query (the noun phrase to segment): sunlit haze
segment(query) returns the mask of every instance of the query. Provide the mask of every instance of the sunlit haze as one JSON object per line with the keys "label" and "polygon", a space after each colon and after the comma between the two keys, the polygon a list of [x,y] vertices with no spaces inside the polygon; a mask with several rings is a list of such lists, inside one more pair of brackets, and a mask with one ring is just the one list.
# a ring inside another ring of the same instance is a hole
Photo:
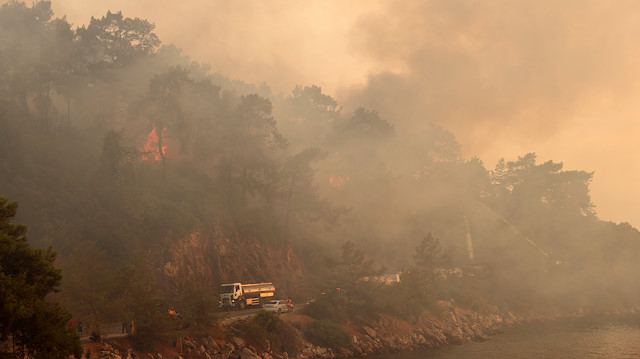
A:
{"label": "sunlit haze", "polygon": [[507,358],[571,357],[640,357],[640,188],[639,146],[640,128],[640,1],[634,0],[347,0],[152,0],[0,0],[0,331],[0,356],[113,357],[307,358],[324,359],[371,357],[394,359],[483,357]]}
{"label": "sunlit haze", "polygon": [[164,44],[174,44],[194,60],[209,64],[214,72],[251,83],[267,83],[274,93],[289,94],[295,85],[319,85],[348,109],[358,106],[374,108],[401,132],[433,122],[452,131],[461,143],[465,157],[479,156],[490,170],[501,156],[510,161],[529,152],[536,152],[540,161],[563,162],[566,170],[583,170],[595,173],[590,189],[599,219],[640,225],[640,167],[635,162],[640,156],[640,146],[636,145],[640,125],[636,118],[640,112],[638,51],[640,2],[628,1],[406,1],[245,1],[193,0],[184,2],[140,0],[57,0],[52,2],[56,17],[65,16],[75,26],[87,24],[92,16],[99,17],[110,11],[122,11],[125,16],[143,18],[155,23],[157,33]]}

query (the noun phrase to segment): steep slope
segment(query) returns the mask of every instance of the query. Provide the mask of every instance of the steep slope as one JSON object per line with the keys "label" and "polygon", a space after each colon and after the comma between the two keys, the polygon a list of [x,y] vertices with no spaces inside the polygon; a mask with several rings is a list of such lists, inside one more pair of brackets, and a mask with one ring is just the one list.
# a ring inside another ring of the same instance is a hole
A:
{"label": "steep slope", "polygon": [[216,292],[221,283],[238,282],[247,283],[256,282],[273,282],[277,289],[276,295],[280,297],[301,297],[304,293],[305,269],[300,260],[289,245],[279,246],[272,246],[262,243],[258,240],[229,235],[220,231],[210,233],[193,232],[188,236],[166,246],[158,260],[157,266],[160,270],[161,281],[170,297],[176,297],[183,292],[185,285],[195,280],[203,283]]}

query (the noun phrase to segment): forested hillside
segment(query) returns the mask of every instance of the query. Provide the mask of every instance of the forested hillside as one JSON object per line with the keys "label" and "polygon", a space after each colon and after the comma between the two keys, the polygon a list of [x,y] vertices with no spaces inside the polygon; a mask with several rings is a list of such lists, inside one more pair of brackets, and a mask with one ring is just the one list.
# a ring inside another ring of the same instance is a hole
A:
{"label": "forested hillside", "polygon": [[[461,145],[447,129],[433,125],[423,132],[397,126],[394,118],[381,118],[374,108],[359,108],[348,112],[331,96],[312,84],[301,85],[284,94],[272,94],[267,84],[256,86],[210,72],[207,65],[193,62],[175,46],[163,44],[148,21],[112,11],[77,28],[52,13],[50,2],[25,3],[12,0],[0,8],[0,196],[19,203],[16,221],[27,226],[31,243],[37,247],[54,246],[63,270],[63,298],[84,296],[85,312],[116,312],[131,303],[100,299],[126,292],[139,299],[179,301],[170,286],[157,285],[164,290],[149,296],[140,284],[154,281],[154,269],[145,272],[144,263],[167,263],[177,243],[190,238],[225,238],[226,247],[211,244],[203,265],[238,269],[238,280],[282,280],[266,276],[293,268],[298,272],[287,281],[322,283],[322,273],[328,272],[326,258],[338,257],[342,245],[348,242],[391,272],[408,271],[414,264],[416,250],[425,238],[438,238],[448,268],[474,268],[481,273],[472,284],[465,282],[446,293],[450,296],[485,298],[490,304],[512,308],[555,307],[569,310],[637,304],[640,283],[632,279],[640,268],[640,232],[627,223],[617,224],[600,220],[588,192],[593,173],[564,169],[562,162],[539,162],[533,152],[487,166],[477,158],[462,158]],[[219,280],[234,280],[230,270],[222,275],[215,271],[190,291],[214,297]],[[242,261],[262,268],[246,268],[225,256],[221,248],[255,259]],[[282,269],[261,256],[272,252],[274,261],[289,261]],[[299,285],[312,291],[324,285]],[[91,284],[91,278],[102,278],[103,284]],[[304,296],[288,284],[289,293]],[[104,293],[89,297],[99,286]],[[251,247],[265,251],[252,254]]]}

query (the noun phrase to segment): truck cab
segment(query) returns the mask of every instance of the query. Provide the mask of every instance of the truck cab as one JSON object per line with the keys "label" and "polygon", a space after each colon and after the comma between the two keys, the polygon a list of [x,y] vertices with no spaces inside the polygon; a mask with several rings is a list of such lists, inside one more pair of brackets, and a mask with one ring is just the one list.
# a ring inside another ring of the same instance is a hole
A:
{"label": "truck cab", "polygon": [[233,283],[229,284],[222,284],[219,291],[220,299],[220,305],[223,307],[235,307],[239,305],[239,300],[242,296],[242,287],[241,283]]}

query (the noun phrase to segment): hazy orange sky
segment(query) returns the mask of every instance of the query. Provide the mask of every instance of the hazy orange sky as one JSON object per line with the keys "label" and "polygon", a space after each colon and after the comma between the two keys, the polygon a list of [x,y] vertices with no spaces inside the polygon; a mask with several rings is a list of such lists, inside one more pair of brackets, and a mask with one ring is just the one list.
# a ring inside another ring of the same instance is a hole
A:
{"label": "hazy orange sky", "polygon": [[640,93],[637,85],[640,78],[640,2],[631,0],[495,1],[443,0],[439,1],[329,0],[318,1],[126,0],[52,0],[56,16],[65,16],[75,27],[88,23],[91,16],[103,16],[107,10],[123,12],[125,16],[144,18],[156,24],[156,31],[165,44],[173,43],[193,59],[211,65],[213,71],[248,82],[267,82],[275,92],[289,93],[295,85],[319,85],[348,109],[360,105],[376,109],[401,132],[431,121],[452,131],[461,143],[465,157],[477,155],[490,170],[501,156],[510,161],[528,152],[536,152],[540,161],[564,162],[566,170],[583,170],[596,172],[591,187],[592,200],[601,219],[640,225],[640,166],[635,162],[640,156],[636,139],[640,133]]}

